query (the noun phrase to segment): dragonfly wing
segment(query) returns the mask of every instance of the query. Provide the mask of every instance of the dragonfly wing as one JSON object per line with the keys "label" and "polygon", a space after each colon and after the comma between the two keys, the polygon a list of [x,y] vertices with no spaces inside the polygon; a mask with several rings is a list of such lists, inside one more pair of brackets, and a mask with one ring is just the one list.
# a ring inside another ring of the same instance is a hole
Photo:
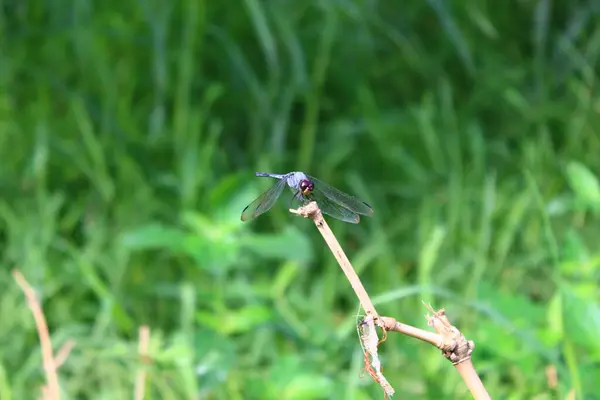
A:
{"label": "dragonfly wing", "polygon": [[337,219],[347,222],[357,224],[360,220],[360,216],[355,212],[342,206],[339,204],[331,200],[322,193],[324,192],[314,191],[307,200],[315,200],[320,208],[322,213],[329,215]]}
{"label": "dragonfly wing", "polygon": [[325,197],[334,203],[338,203],[349,210],[355,213],[370,216],[374,214],[374,211],[370,205],[357,198],[347,194],[311,176],[308,177],[314,182],[315,188],[315,192],[321,191]]}
{"label": "dragonfly wing", "polygon": [[241,216],[241,221],[248,221],[257,217],[270,209],[275,203],[281,194],[286,185],[286,179],[281,179],[276,183],[272,187],[257,198],[244,209]]}

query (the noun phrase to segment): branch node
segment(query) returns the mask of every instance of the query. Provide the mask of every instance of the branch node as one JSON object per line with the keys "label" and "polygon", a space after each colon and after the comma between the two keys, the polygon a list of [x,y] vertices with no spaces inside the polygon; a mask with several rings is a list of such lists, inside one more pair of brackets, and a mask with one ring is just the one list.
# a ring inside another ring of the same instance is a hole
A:
{"label": "branch node", "polygon": [[440,335],[441,342],[438,346],[442,352],[443,356],[449,360],[453,365],[457,365],[471,359],[471,356],[475,346],[474,341],[468,341],[462,333],[454,326],[450,323],[446,315],[445,309],[434,311],[430,305],[424,304],[433,315],[431,316],[427,315],[428,324],[433,327],[436,332]]}

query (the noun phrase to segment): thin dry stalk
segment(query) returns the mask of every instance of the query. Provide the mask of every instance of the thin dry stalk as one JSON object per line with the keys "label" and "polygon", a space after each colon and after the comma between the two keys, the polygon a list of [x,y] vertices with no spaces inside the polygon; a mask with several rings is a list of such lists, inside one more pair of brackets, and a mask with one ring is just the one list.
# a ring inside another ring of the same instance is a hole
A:
{"label": "thin dry stalk", "polygon": [[[444,310],[435,311],[429,306],[425,305],[433,315],[426,316],[429,325],[433,327],[436,333],[423,330],[400,322],[393,318],[378,315],[369,296],[330,228],[325,221],[316,202],[312,202],[296,210],[291,209],[290,212],[312,219],[322,235],[350,283],[367,315],[360,324],[371,321],[385,332],[390,331],[397,332],[427,342],[441,350],[444,357],[451,361],[467,386],[475,400],[491,400],[472,363],[471,357],[474,347],[474,342],[467,340],[458,329],[449,322]],[[391,386],[378,375],[379,363],[375,346],[365,350],[365,367],[367,371],[383,388],[387,397]],[[376,334],[370,333],[366,339],[372,340]],[[362,342],[366,342],[365,338],[361,338]],[[373,368],[374,361],[377,368]],[[368,357],[370,353],[372,360]]]}
{"label": "thin dry stalk", "polygon": [[23,275],[16,269],[12,271],[13,277],[24,293],[35,320],[42,352],[43,364],[47,384],[42,389],[44,399],[49,400],[58,400],[60,397],[60,388],[57,373],[57,365],[54,359],[51,341],[45,317],[34,290],[29,284]]}
{"label": "thin dry stalk", "polygon": [[323,237],[347,278],[367,315],[375,317],[377,313],[373,304],[368,294],[346,255],[340,245],[335,236],[324,219],[320,210],[316,202],[312,202],[307,205],[296,210],[291,209],[290,212],[312,219],[319,231]]}
{"label": "thin dry stalk", "polygon": [[472,363],[472,359],[468,358],[459,363],[455,364],[454,365],[456,369],[467,386],[469,390],[473,396],[475,400],[491,400],[491,398],[477,373]]}
{"label": "thin dry stalk", "polygon": [[76,343],[74,340],[70,339],[65,343],[64,343],[62,347],[60,348],[55,357],[55,365],[57,370],[62,366],[68,357],[73,348],[75,347]]}
{"label": "thin dry stalk", "polygon": [[548,365],[545,370],[548,386],[548,388],[554,390],[558,385],[558,373],[556,367],[553,365]]}
{"label": "thin dry stalk", "polygon": [[[150,330],[148,326],[144,325],[139,328],[139,333],[138,352],[140,359],[144,364],[148,359],[148,353],[150,334]],[[145,393],[146,370],[145,366],[141,366],[138,370],[136,375],[136,379],[134,393],[134,400],[143,400]]]}
{"label": "thin dry stalk", "polygon": [[381,316],[383,317],[379,317],[379,321],[384,330],[396,332],[421,340],[430,344],[443,350],[444,346],[448,346],[448,348],[452,348],[452,345],[445,345],[442,338],[441,336],[435,333],[428,331],[402,323],[391,317]]}

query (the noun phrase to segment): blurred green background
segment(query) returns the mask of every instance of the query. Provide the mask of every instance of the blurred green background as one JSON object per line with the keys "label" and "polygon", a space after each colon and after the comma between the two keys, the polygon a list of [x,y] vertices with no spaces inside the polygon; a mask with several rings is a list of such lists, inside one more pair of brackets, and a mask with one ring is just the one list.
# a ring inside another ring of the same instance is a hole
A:
{"label": "blurred green background", "polygon": [[[357,0],[132,1],[77,2],[29,0],[0,2],[0,258],[1,262],[0,399],[34,399],[44,381],[39,344],[31,311],[9,272],[18,267],[39,293],[57,350],[70,338],[78,343],[59,373],[65,399],[130,399],[138,369],[137,338],[139,325],[150,325],[152,362],[147,367],[147,399],[382,399],[382,389],[361,371],[364,360],[355,329],[359,303],[311,221],[289,215],[283,198],[270,212],[247,224],[239,221],[241,209],[274,181],[253,177],[253,171],[304,171],[371,203],[376,213],[356,226],[328,219],[381,313],[427,330],[423,301],[446,309],[451,321],[476,343],[473,361],[493,399],[600,399],[600,242],[600,186],[599,3],[595,1],[393,1]],[[401,398],[471,398],[455,370],[432,346],[392,333],[380,349],[385,374]]]}

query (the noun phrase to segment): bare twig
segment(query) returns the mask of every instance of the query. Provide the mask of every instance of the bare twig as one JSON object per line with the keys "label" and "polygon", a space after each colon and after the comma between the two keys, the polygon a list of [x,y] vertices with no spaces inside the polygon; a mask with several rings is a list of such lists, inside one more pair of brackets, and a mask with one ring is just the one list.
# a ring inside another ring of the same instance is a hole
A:
{"label": "bare twig", "polygon": [[363,285],[332,231],[324,219],[320,210],[316,202],[312,202],[307,205],[296,210],[290,209],[292,213],[303,216],[306,218],[311,218],[320,232],[350,283],[367,315],[375,317],[377,313],[371,300]]}
{"label": "bare twig", "polygon": [[391,317],[382,316],[379,317],[379,321],[383,328],[387,331],[397,332],[426,342],[442,350],[454,348],[453,344],[444,344],[442,337],[438,334],[418,328],[402,323]]}
{"label": "bare twig", "polygon": [[491,398],[477,373],[472,363],[471,357],[459,363],[455,364],[454,365],[456,369],[467,386],[472,395],[475,400],[491,400]]}
{"label": "bare twig", "polygon": [[29,284],[23,275],[16,269],[12,271],[13,277],[24,293],[35,320],[42,352],[43,364],[47,385],[42,390],[44,399],[51,400],[58,400],[60,397],[60,388],[57,373],[57,364],[54,359],[52,345],[45,317],[34,290]]}
{"label": "bare twig", "polygon": [[[144,364],[148,359],[148,353],[150,333],[149,326],[144,325],[139,328],[139,335],[138,352],[140,359]],[[145,366],[141,366],[138,370],[136,375],[136,379],[134,397],[135,400],[143,400],[145,392],[146,369]]]}
{"label": "bare twig", "polygon": [[432,314],[427,316],[428,324],[437,332],[434,333],[404,324],[391,317],[378,316],[370,298],[353,268],[334,235],[325,221],[319,208],[315,201],[290,212],[312,219],[322,235],[350,283],[367,315],[360,323],[361,343],[365,352],[365,368],[373,378],[377,382],[383,387],[386,397],[392,395],[394,391],[382,374],[380,363],[377,353],[377,346],[382,342],[377,340],[373,326],[378,325],[384,332],[391,331],[398,332],[431,344],[442,350],[443,356],[452,362],[473,396],[477,400],[488,400],[490,397],[475,370],[471,358],[475,343],[467,340],[458,329],[449,322],[444,310],[434,311],[431,306],[425,305]]}
{"label": "bare twig", "polygon": [[556,367],[553,365],[548,365],[545,369],[548,386],[548,388],[553,389],[555,389],[558,385],[558,375]]}
{"label": "bare twig", "polygon": [[68,339],[59,350],[56,355],[55,358],[55,365],[57,370],[59,369],[66,360],[68,357],[73,348],[75,347],[76,343],[73,339]]}

